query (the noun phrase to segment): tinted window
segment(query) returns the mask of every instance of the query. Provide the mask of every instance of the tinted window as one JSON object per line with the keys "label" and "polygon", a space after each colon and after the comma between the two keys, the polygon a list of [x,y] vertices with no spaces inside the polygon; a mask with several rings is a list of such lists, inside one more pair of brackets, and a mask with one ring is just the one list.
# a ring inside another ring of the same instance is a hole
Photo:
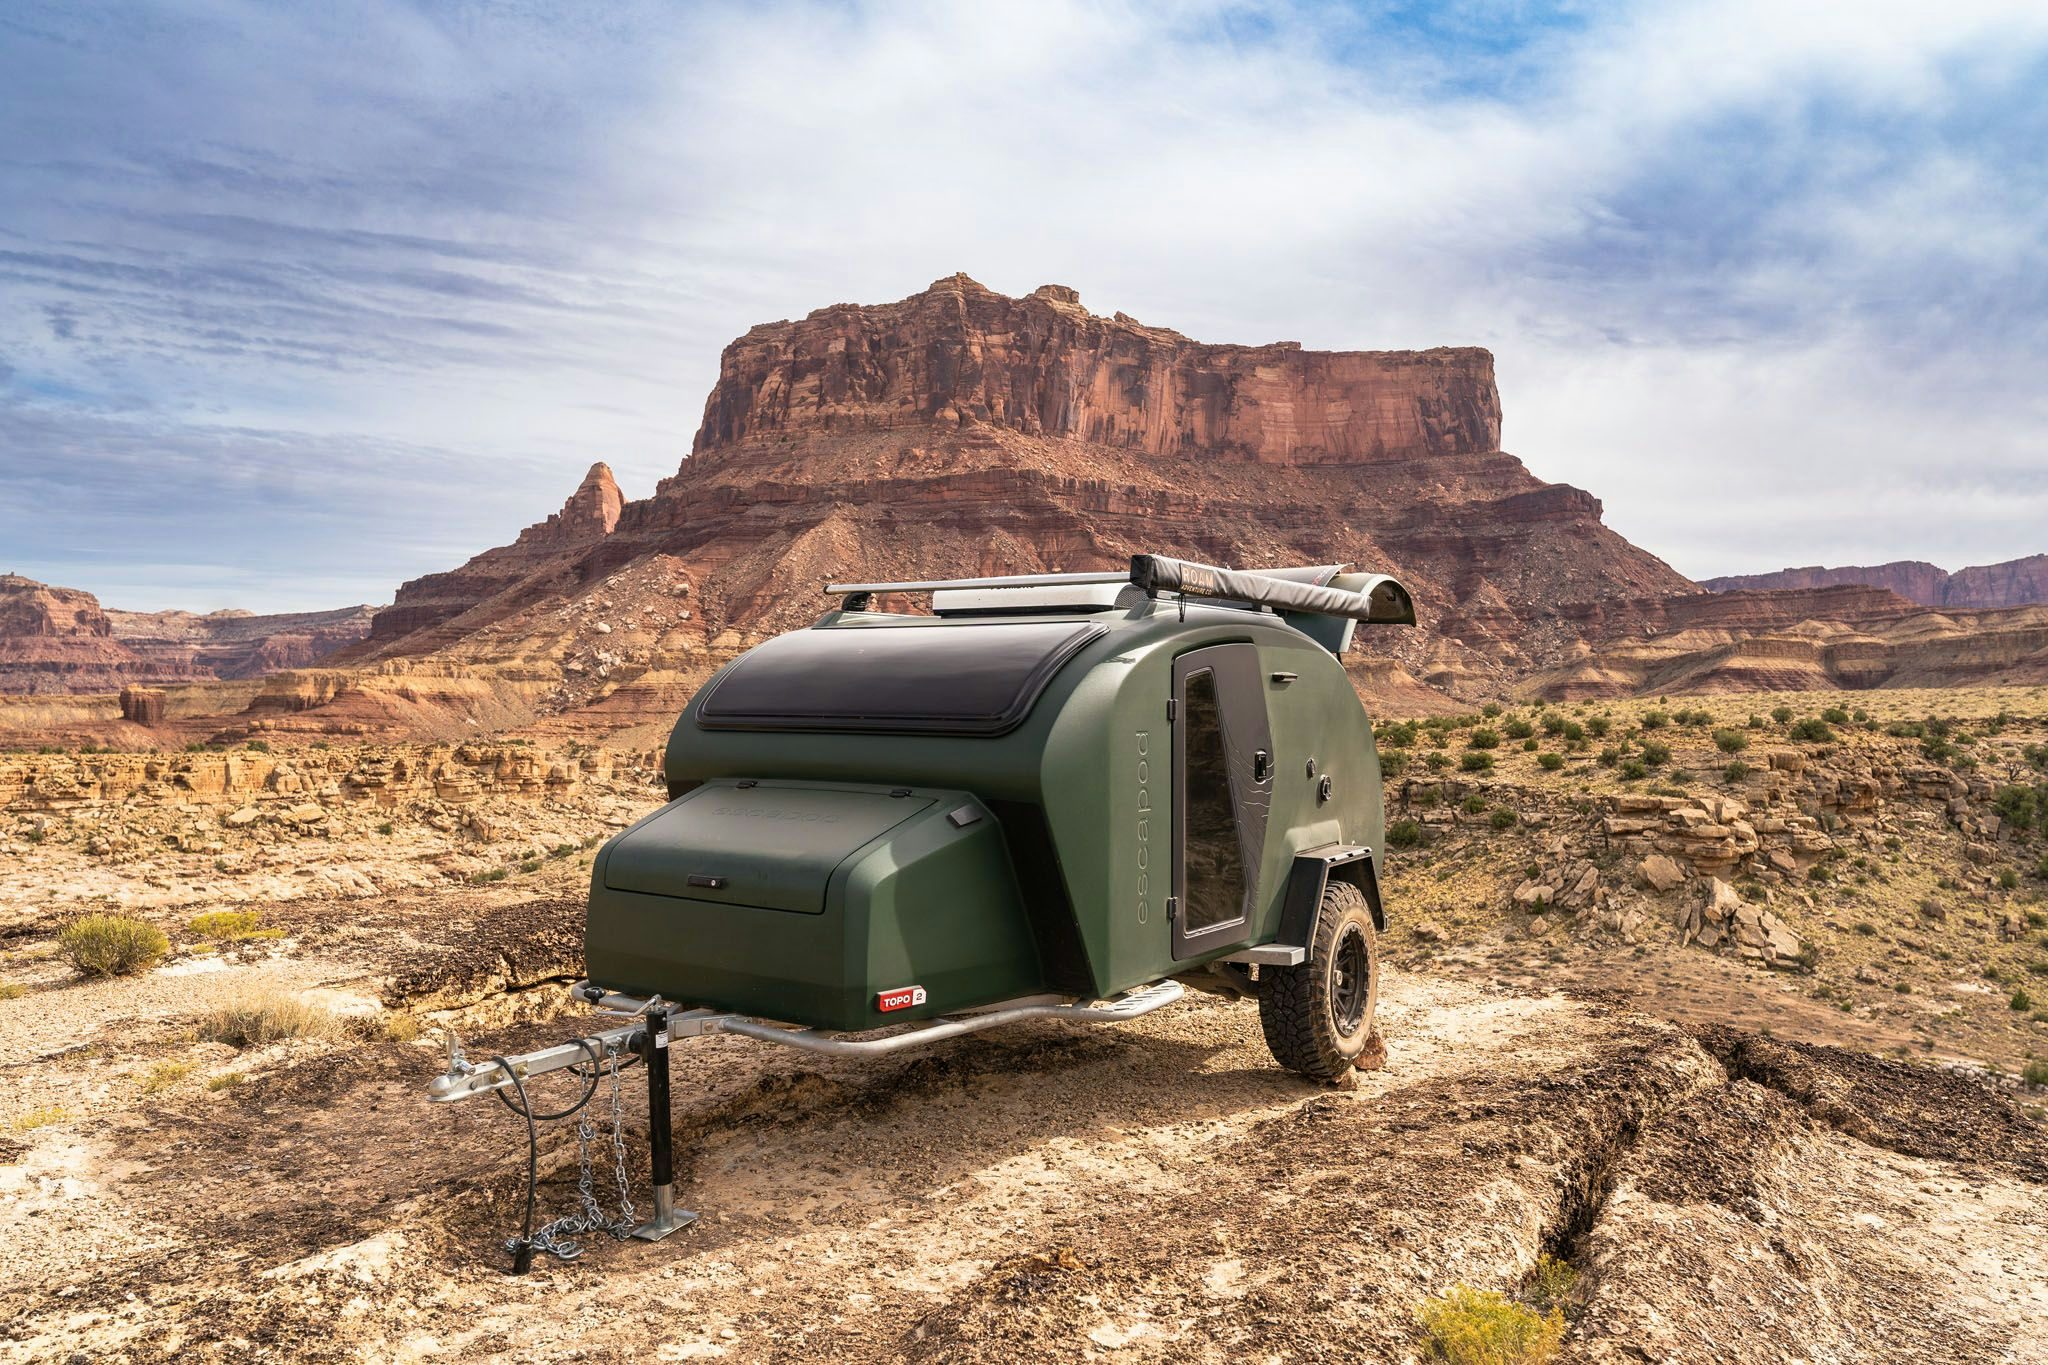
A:
{"label": "tinted window", "polygon": [[1227,757],[1215,672],[1204,670],[1190,674],[1185,681],[1184,728],[1183,920],[1185,933],[1194,933],[1243,918],[1245,894],[1245,867],[1230,786]]}
{"label": "tinted window", "polygon": [[1001,734],[1021,724],[1047,683],[1084,646],[1107,632],[1103,626],[1066,622],[966,623],[844,627],[796,631],[769,641],[745,655],[719,677],[697,711],[697,723],[704,729],[856,730],[890,733]]}

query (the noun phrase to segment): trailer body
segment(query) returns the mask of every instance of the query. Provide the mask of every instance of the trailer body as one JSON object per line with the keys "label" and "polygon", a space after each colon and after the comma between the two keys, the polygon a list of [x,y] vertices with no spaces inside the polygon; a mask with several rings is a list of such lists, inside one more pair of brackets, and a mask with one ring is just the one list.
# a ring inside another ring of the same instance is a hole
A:
{"label": "trailer body", "polygon": [[[875,612],[857,591],[810,628],[772,639],[728,664],[691,700],[672,732],[664,765],[671,801],[606,844],[594,864],[585,949],[591,983],[611,991],[838,1031],[861,1031],[1039,996],[1098,1000],[1307,933],[1330,869],[1361,883],[1380,918],[1372,861],[1383,847],[1383,797],[1370,723],[1338,656],[1356,619],[1290,608],[1252,605],[1180,594],[1235,590],[1230,580],[1176,579],[1134,567],[1130,582],[1097,593],[1023,591],[1044,580],[989,580],[996,586],[940,585],[933,616]],[[1399,585],[1326,566],[1252,578],[1302,585],[1297,597],[1315,607],[1347,597],[1414,619]]]}

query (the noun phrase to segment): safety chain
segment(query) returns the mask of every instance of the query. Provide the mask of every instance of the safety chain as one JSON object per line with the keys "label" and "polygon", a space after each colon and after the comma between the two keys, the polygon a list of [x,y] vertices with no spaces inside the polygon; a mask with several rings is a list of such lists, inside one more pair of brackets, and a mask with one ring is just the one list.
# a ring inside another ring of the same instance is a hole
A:
{"label": "safety chain", "polygon": [[[621,1215],[615,1220],[607,1220],[594,1192],[595,1175],[592,1142],[598,1134],[587,1103],[577,1117],[580,1213],[561,1216],[533,1233],[530,1245],[563,1261],[572,1261],[583,1255],[583,1248],[572,1239],[600,1231],[622,1241],[640,1222],[629,1197],[620,1062],[621,1045],[616,1042],[607,1043],[601,1069],[609,1072],[611,1093],[611,1147]],[[519,1238],[507,1241],[507,1251],[517,1253]]]}

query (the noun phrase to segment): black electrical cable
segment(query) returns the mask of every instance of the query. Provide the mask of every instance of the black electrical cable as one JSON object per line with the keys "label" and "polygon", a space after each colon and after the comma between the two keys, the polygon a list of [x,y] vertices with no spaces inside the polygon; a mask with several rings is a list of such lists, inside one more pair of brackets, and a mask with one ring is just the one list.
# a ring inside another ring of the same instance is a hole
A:
{"label": "black electrical cable", "polygon": [[526,1274],[531,1270],[533,1255],[533,1223],[537,1194],[538,1140],[536,1120],[557,1120],[575,1114],[594,1097],[603,1065],[602,1057],[590,1039],[579,1039],[578,1043],[591,1058],[592,1068],[584,1094],[571,1106],[555,1113],[536,1113],[528,1100],[521,1077],[508,1058],[499,1055],[491,1060],[506,1073],[519,1097],[516,1106],[500,1088],[492,1091],[508,1109],[524,1118],[528,1137],[527,1182],[522,1233],[508,1248],[513,1256],[512,1274]]}

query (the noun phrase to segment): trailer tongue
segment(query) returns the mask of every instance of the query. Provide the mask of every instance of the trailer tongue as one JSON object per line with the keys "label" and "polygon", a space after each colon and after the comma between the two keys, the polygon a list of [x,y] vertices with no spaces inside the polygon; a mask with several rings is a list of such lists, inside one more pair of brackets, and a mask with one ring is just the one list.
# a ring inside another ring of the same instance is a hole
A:
{"label": "trailer tongue", "polygon": [[[1384,926],[1376,866],[1384,820],[1371,727],[1338,659],[1357,624],[1413,624],[1415,608],[1400,583],[1333,565],[1255,573],[1137,555],[1129,572],[833,585],[842,608],[733,660],[696,693],[675,727],[664,759],[670,802],[606,844],[594,861],[579,1000],[621,1020],[582,1039],[472,1064],[451,1037],[449,1067],[428,1089],[437,1103],[492,1093],[525,1120],[530,1148],[525,1230],[507,1245],[522,1272],[537,1250],[572,1259],[586,1233],[657,1240],[696,1218],[674,1206],[668,1050],[680,1040],[726,1033],[827,1056],[874,1057],[1030,1018],[1113,1024],[1179,1000],[1184,985],[1258,1001],[1268,1043],[1282,1065],[1319,1080],[1339,1076],[1368,1045],[1378,984],[1377,931]],[[532,1215],[541,1120],[578,1116],[581,1211],[535,1230]],[[647,1073],[654,1211],[640,1221],[626,1190],[621,1069],[636,1061]],[[593,1102],[606,1094],[619,1215],[606,1215],[595,1195]],[[536,1111],[527,1082],[558,1071],[583,1083],[580,1099],[556,1112]],[[870,611],[878,596],[930,593],[931,616]]]}

